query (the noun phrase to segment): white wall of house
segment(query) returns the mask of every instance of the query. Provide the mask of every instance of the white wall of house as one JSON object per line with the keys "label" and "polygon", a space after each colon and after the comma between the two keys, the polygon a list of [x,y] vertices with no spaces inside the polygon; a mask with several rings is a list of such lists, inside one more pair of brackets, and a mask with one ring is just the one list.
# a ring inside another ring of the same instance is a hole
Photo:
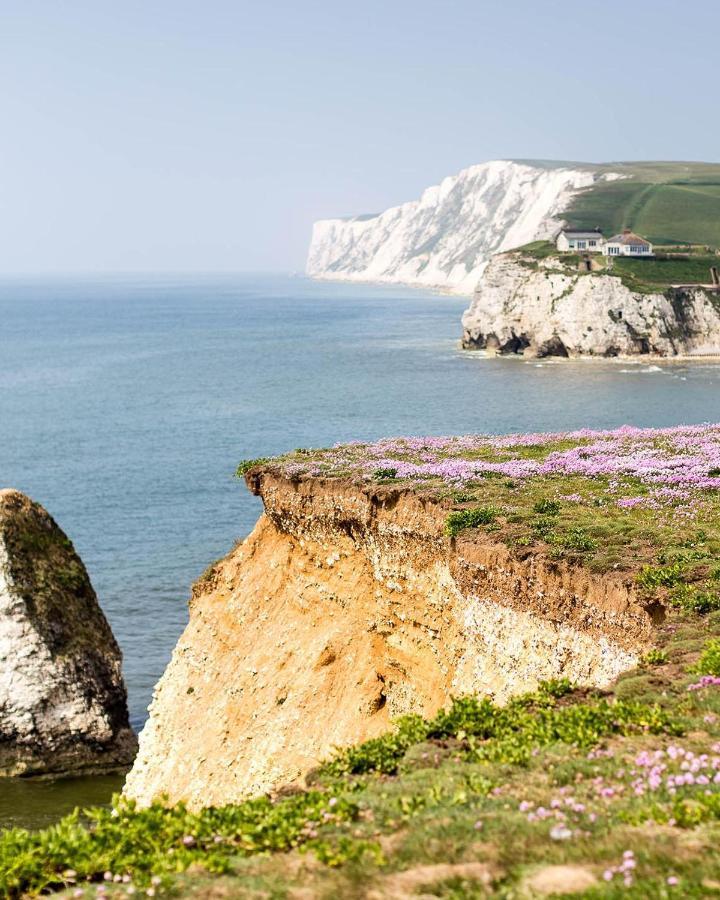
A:
{"label": "white wall of house", "polygon": [[603,244],[603,239],[601,235],[580,237],[580,236],[569,235],[564,232],[560,232],[556,242],[556,246],[559,251],[564,252],[578,251],[585,252],[601,252]]}
{"label": "white wall of house", "polygon": [[631,256],[635,257],[644,256],[653,256],[653,248],[652,244],[625,244],[609,242],[603,245],[602,251],[605,256]]}

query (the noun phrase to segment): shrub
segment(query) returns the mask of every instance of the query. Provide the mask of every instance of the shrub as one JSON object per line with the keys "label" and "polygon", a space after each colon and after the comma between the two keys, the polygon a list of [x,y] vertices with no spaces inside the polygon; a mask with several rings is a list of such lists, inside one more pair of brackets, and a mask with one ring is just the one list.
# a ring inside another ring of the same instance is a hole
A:
{"label": "shrub", "polygon": [[672,591],[669,599],[672,606],[700,614],[706,614],[712,611],[720,609],[720,595],[715,591],[700,590],[696,586],[682,583],[675,586]]}
{"label": "shrub", "polygon": [[552,516],[556,516],[560,513],[561,506],[558,501],[546,499],[542,499],[534,504],[533,511],[539,514]]}
{"label": "shrub", "polygon": [[493,523],[498,515],[498,511],[495,507],[489,506],[485,506],[474,509],[455,511],[451,512],[447,517],[445,529],[447,535],[453,537],[462,531],[469,528],[475,528]]}
{"label": "shrub", "polygon": [[410,746],[421,741],[455,739],[465,742],[464,752],[472,758],[510,764],[527,764],[534,749],[556,743],[570,744],[585,748],[596,744],[602,737],[613,734],[623,735],[641,732],[680,734],[683,728],[658,706],[625,700],[603,701],[558,707],[555,699],[571,688],[564,679],[540,685],[537,692],[513,698],[505,707],[498,706],[488,698],[466,697],[454,699],[451,706],[426,723],[416,715],[399,720],[394,731],[354,747],[340,750],[321,771],[333,775],[379,773],[393,776]]}
{"label": "shrub", "polygon": [[265,464],[269,462],[269,458],[260,457],[262,458],[249,459],[241,461],[238,466],[235,473],[236,477],[241,478],[251,469]]}
{"label": "shrub", "polygon": [[387,481],[394,480],[397,475],[397,468],[380,468],[373,471],[373,478],[378,481]]}
{"label": "shrub", "polygon": [[720,677],[720,639],[713,639],[708,642],[705,647],[695,668],[699,674],[716,676]]}
{"label": "shrub", "polygon": [[575,526],[560,534],[555,535],[553,539],[554,543],[566,549],[570,550],[583,552],[595,549],[597,545],[596,541],[591,538],[583,528]]}
{"label": "shrub", "polygon": [[664,664],[668,658],[667,652],[656,648],[653,648],[644,656],[642,661],[646,664],[654,666]]}
{"label": "shrub", "polygon": [[685,566],[683,562],[678,561],[668,565],[656,567],[650,566],[644,566],[636,578],[637,583],[642,587],[649,589],[653,589],[659,587],[670,587],[675,585],[683,579],[685,571]]}
{"label": "shrub", "polygon": [[327,793],[309,791],[274,802],[264,796],[236,805],[190,812],[181,804],[169,808],[158,802],[142,810],[122,798],[114,798],[114,810],[100,808],[75,812],[48,829],[32,832],[21,829],[10,829],[0,834],[0,896],[14,898],[64,887],[76,880],[102,880],[106,871],[131,877],[137,886],[149,885],[152,877],[162,877],[188,869],[194,862],[213,872],[229,871],[231,857],[292,849],[309,840],[307,821],[321,821],[326,814],[338,821],[350,821],[358,817],[357,805],[338,797],[332,804]]}

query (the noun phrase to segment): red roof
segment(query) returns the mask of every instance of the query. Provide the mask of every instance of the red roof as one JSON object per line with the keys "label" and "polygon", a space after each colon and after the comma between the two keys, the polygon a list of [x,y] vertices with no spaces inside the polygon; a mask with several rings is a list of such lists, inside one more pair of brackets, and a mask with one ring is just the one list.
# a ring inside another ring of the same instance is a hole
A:
{"label": "red roof", "polygon": [[649,241],[648,241],[627,229],[622,233],[608,239],[606,243],[618,243],[624,245],[630,245],[651,246]]}

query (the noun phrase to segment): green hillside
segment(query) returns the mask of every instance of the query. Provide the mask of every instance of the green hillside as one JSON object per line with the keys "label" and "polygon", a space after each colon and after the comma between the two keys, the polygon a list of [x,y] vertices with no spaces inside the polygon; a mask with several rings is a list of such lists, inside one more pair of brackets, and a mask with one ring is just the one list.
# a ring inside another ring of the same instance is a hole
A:
{"label": "green hillside", "polygon": [[578,196],[565,217],[571,227],[599,227],[607,236],[619,232],[624,227],[630,227],[656,244],[681,243],[704,244],[720,248],[720,164],[700,163],[640,163],[610,163],[598,169],[602,172],[618,172],[627,176],[624,180],[598,183]]}

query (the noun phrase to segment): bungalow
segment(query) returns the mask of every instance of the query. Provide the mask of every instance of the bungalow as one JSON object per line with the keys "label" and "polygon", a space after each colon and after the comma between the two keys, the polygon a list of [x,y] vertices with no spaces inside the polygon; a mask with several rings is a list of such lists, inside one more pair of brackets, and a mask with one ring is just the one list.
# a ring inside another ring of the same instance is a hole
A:
{"label": "bungalow", "polygon": [[653,246],[650,242],[635,234],[629,229],[625,229],[622,233],[609,238],[605,243],[602,249],[603,254],[607,256],[621,256],[644,257],[653,256]]}
{"label": "bungalow", "polygon": [[562,229],[556,239],[556,246],[558,251],[563,252],[581,251],[588,252],[601,252],[604,240],[602,234],[599,229],[589,231],[584,230]]}

